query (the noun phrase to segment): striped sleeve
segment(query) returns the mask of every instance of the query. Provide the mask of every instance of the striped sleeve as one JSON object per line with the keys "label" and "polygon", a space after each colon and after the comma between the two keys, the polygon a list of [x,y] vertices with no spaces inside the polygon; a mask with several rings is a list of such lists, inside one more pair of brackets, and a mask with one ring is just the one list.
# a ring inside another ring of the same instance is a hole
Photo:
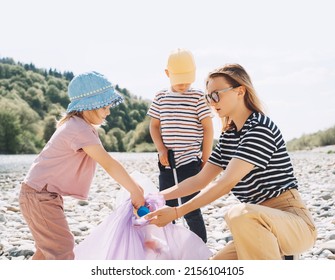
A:
{"label": "striped sleeve", "polygon": [[208,117],[212,117],[211,109],[210,108],[205,100],[204,95],[202,95],[199,99],[197,105],[197,113],[200,121],[205,118]]}
{"label": "striped sleeve", "polygon": [[253,128],[246,133],[243,138],[234,156],[236,158],[238,158],[253,164],[265,170],[276,149],[275,140],[272,131],[268,128],[260,125]]}
{"label": "striped sleeve", "polygon": [[223,167],[223,161],[221,155],[220,140],[216,145],[211,154],[208,160],[208,162],[209,162],[217,166],[222,167]]}
{"label": "striped sleeve", "polygon": [[159,95],[157,94],[154,99],[148,110],[147,115],[156,119],[160,119],[160,113],[161,109],[160,108]]}

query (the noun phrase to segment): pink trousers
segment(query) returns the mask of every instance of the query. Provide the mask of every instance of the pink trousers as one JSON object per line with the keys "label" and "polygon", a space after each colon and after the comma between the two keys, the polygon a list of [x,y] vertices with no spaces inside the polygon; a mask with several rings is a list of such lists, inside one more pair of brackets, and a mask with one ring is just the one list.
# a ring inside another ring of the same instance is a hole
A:
{"label": "pink trousers", "polygon": [[74,238],[69,228],[63,209],[63,199],[59,194],[48,192],[46,187],[40,192],[38,192],[26,184],[22,183],[19,199],[21,212],[27,223],[35,241],[36,251],[32,258],[36,260],[65,260],[74,259],[74,255],[73,251],[74,247]]}
{"label": "pink trousers", "polygon": [[226,213],[225,219],[230,230],[233,236],[233,241],[229,242],[224,248],[215,255],[212,259],[217,259],[234,260],[238,259],[245,260],[280,260],[286,255],[298,255],[312,247],[316,241],[317,233],[313,220],[310,213],[306,208],[297,190],[293,189],[285,192],[278,197],[267,200],[260,205],[248,204],[243,203],[235,206]]}

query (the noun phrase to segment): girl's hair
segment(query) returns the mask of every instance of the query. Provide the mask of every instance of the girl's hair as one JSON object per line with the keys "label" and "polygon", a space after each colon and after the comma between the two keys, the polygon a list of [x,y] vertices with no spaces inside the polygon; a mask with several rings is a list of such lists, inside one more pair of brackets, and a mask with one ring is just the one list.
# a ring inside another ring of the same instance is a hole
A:
{"label": "girl's hair", "polygon": [[57,128],[64,124],[67,121],[74,116],[77,116],[83,118],[83,113],[82,111],[78,112],[77,111],[73,111],[71,112],[66,114],[59,120],[57,124]]}
{"label": "girl's hair", "polygon": [[[207,87],[209,80],[218,77],[223,77],[227,82],[230,86],[234,87],[244,86],[246,90],[244,97],[244,101],[247,108],[253,112],[259,112],[264,114],[261,102],[257,95],[250,78],[248,74],[242,66],[238,64],[227,64],[222,67],[216,69],[209,73],[207,79],[206,83],[206,87]],[[223,126],[223,131],[229,130],[235,126],[234,122],[227,117],[222,118]]]}

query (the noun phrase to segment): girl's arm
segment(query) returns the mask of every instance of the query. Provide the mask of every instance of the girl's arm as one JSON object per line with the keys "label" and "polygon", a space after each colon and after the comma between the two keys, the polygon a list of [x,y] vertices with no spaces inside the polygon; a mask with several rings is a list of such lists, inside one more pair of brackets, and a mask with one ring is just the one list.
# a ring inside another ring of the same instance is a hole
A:
{"label": "girl's arm", "polygon": [[[205,206],[226,194],[228,194],[235,185],[245,176],[253,169],[254,165],[245,161],[235,158],[233,158],[230,162],[220,178],[216,181],[210,184],[197,195],[192,199],[178,207],[165,207],[153,212],[146,215],[146,219],[151,219],[150,223],[154,224],[158,226],[164,226],[173,220],[182,216],[198,208]],[[202,171],[206,171],[206,167],[211,163],[207,163]],[[197,175],[193,177],[192,178],[196,177]]]}
{"label": "girl's arm", "polygon": [[127,189],[130,193],[132,202],[135,208],[139,208],[140,206],[144,205],[145,202],[142,189],[133,179],[119,162],[111,156],[107,152],[101,145],[91,145],[89,146],[83,147],[83,150],[93,159],[104,168],[107,173],[120,184]]}

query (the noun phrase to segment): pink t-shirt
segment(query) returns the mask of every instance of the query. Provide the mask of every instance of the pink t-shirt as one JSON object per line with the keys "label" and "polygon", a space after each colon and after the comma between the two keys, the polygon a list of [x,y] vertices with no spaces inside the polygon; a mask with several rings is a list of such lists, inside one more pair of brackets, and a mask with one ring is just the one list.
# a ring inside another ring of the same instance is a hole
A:
{"label": "pink t-shirt", "polygon": [[81,199],[87,199],[89,189],[95,173],[96,166],[96,162],[81,149],[86,146],[101,144],[98,133],[95,128],[87,123],[82,119],[78,117],[73,117],[58,128],[44,148],[34,161],[24,180],[24,183],[40,192],[47,184],[47,191],[54,192],[64,195],[72,196]]}

